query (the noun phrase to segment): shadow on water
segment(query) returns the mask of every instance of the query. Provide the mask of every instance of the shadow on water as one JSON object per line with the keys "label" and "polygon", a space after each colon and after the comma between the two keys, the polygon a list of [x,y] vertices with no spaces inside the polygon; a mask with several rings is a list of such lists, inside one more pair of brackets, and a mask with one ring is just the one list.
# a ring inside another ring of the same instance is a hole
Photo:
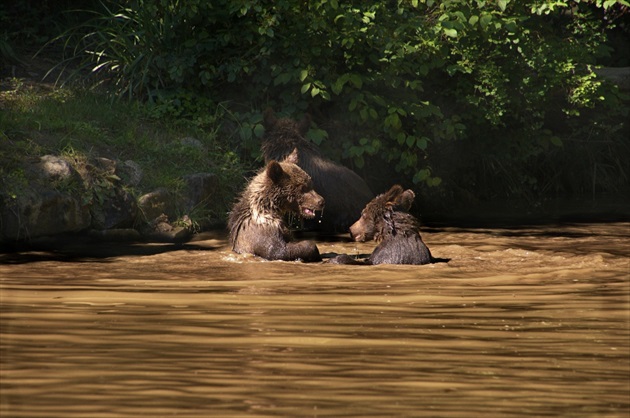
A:
{"label": "shadow on water", "polygon": [[[112,258],[126,256],[147,256],[179,251],[213,251],[223,247],[228,234],[223,230],[214,230],[196,235],[191,241],[183,243],[132,242],[104,241],[81,234],[39,238],[30,242],[21,242],[0,246],[0,264],[22,264],[46,261],[73,262],[79,263],[90,261],[108,263]],[[608,218],[599,222],[558,222],[553,219],[544,219],[526,220],[522,218],[513,218],[508,221],[504,220],[496,222],[474,220],[462,223],[453,218],[452,225],[448,225],[443,221],[430,223],[421,229],[423,237],[444,233],[452,233],[476,235],[483,237],[489,235],[494,237],[531,239],[540,237],[543,246],[546,239],[560,238],[567,239],[584,239],[602,237],[630,240],[630,230],[601,233],[591,228],[595,224],[603,225],[617,222]],[[323,235],[313,231],[294,231],[295,240],[309,239],[321,243],[348,245],[353,242],[347,234],[329,234]],[[325,261],[340,254],[335,252],[323,252],[322,257]],[[368,258],[371,253],[356,253],[354,257],[360,259]],[[436,263],[446,263],[451,259],[435,257]],[[536,249],[530,246],[521,245],[525,249]],[[621,255],[622,253],[611,249],[611,252]]]}
{"label": "shadow on water", "polygon": [[0,248],[0,264],[22,264],[46,261],[52,261],[76,263],[87,262],[101,262],[106,263],[117,257],[128,256],[146,256],[155,255],[178,251],[211,251],[216,250],[218,246],[192,242],[186,243],[156,243],[134,242],[103,242],[84,236],[65,236],[42,239],[31,243],[22,243],[14,244],[6,248]]}

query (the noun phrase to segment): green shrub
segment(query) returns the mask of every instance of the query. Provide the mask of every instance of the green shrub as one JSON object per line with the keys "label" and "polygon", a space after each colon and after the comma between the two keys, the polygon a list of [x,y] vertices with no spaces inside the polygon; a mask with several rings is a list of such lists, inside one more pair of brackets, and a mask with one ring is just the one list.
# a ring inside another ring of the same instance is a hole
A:
{"label": "green shrub", "polygon": [[[323,0],[304,2],[285,0],[266,2],[256,0],[124,1],[107,3],[92,20],[70,32],[62,39],[74,47],[72,55],[113,87],[118,94],[153,101],[156,113],[195,118],[220,106],[237,126],[239,155],[256,158],[261,130],[260,113],[268,105],[296,118],[306,111],[312,112],[318,125],[312,136],[328,155],[356,168],[375,167],[389,171],[385,178],[397,177],[418,185],[476,189],[481,197],[542,195],[561,191],[562,161],[583,151],[584,135],[607,135],[608,152],[597,152],[597,161],[584,162],[586,168],[606,167],[606,182],[600,190],[617,191],[628,177],[617,162],[629,154],[623,138],[628,125],[610,129],[601,128],[627,117],[628,100],[593,73],[593,66],[610,53],[605,35],[628,7],[628,2],[598,0],[567,2],[544,0],[529,1],[397,0],[378,2]],[[581,187],[594,182],[588,175]]]}

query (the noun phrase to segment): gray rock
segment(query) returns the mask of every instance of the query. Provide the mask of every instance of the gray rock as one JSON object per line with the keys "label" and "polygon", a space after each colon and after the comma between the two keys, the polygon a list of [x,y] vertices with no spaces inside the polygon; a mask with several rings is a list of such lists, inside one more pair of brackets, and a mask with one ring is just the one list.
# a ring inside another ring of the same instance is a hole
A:
{"label": "gray rock", "polygon": [[186,185],[184,192],[184,199],[186,207],[186,212],[199,208],[199,206],[210,207],[216,198],[217,191],[219,188],[219,177],[213,173],[197,173],[182,177]]}
{"label": "gray rock", "polygon": [[117,168],[116,173],[121,179],[124,183],[130,186],[134,187],[140,184],[142,180],[144,173],[142,169],[139,164],[131,160],[127,160],[123,162],[118,164]]}
{"label": "gray rock", "polygon": [[193,234],[189,227],[185,226],[174,226],[170,223],[167,215],[163,214],[156,218],[145,227],[143,231],[143,235],[146,240],[157,242],[171,242],[176,243],[185,242],[191,239]]}
{"label": "gray rock", "polygon": [[37,237],[72,232],[77,232],[87,229],[91,223],[91,216],[88,208],[82,205],[79,198],[50,189],[38,189],[37,192],[26,193],[11,204],[0,208],[1,224],[1,235],[4,240],[26,240]]}
{"label": "gray rock", "polygon": [[131,227],[134,223],[138,212],[138,207],[136,202],[132,195],[122,188],[113,188],[105,195],[99,196],[97,204],[93,204],[90,210],[92,217],[92,227],[95,229],[114,229]]}
{"label": "gray rock", "polygon": [[175,195],[164,188],[161,188],[141,196],[138,200],[138,207],[142,216],[145,221],[149,222],[164,214],[170,217],[175,217],[178,208],[177,199]]}
{"label": "gray rock", "polygon": [[202,150],[205,148],[202,142],[195,138],[191,137],[185,137],[180,140],[180,143],[184,146],[186,146],[197,149]]}
{"label": "gray rock", "polygon": [[116,161],[106,158],[101,157],[97,157],[94,161],[94,165],[99,169],[102,175],[110,176],[115,175],[117,167]]}
{"label": "gray rock", "polygon": [[74,171],[70,163],[65,160],[61,157],[52,155],[46,155],[41,157],[37,166],[40,171],[41,175],[45,178],[53,180],[69,179],[73,175]]}

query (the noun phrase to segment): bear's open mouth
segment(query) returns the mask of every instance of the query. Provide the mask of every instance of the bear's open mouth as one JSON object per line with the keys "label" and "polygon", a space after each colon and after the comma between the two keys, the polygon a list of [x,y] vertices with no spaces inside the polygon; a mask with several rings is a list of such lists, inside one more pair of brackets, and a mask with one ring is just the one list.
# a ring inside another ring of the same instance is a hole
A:
{"label": "bear's open mouth", "polygon": [[308,218],[314,218],[315,216],[315,210],[310,208],[304,207],[301,208],[302,215],[303,217]]}

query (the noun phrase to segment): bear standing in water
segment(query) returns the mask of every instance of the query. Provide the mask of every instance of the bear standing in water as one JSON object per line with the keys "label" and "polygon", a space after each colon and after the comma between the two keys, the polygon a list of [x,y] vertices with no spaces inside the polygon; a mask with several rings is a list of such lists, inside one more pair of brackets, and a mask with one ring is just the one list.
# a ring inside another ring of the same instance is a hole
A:
{"label": "bear standing in water", "polygon": [[351,223],[359,217],[362,209],[374,196],[363,179],[349,169],[325,158],[314,144],[305,139],[305,134],[309,129],[311,121],[307,114],[300,123],[288,118],[277,119],[272,109],[267,109],[264,113],[264,119],[263,123],[265,130],[262,142],[261,149],[266,162],[273,160],[282,160],[296,148],[299,153],[299,166],[312,177],[315,190],[322,195],[326,202],[326,209],[322,217],[321,224],[316,227],[320,231],[330,233],[346,232]]}
{"label": "bear standing in water", "polygon": [[271,161],[248,184],[229,215],[228,224],[230,242],[234,252],[253,254],[269,260],[301,260],[306,262],[321,261],[320,253],[314,242],[310,241],[291,242],[291,234],[284,222],[284,214],[294,213],[306,218],[313,218],[316,212],[324,208],[324,199],[313,190],[313,184],[310,176],[297,166],[297,151],[293,151],[283,162]]}
{"label": "bear standing in water", "polygon": [[423,241],[420,235],[420,223],[415,217],[408,213],[401,211],[409,209],[416,195],[410,190],[405,190],[399,185],[394,185],[390,190],[376,197],[366,205],[359,219],[350,228],[350,233],[353,240],[362,242],[373,239],[380,242],[368,259],[368,264],[413,264],[418,265],[432,263],[438,261],[432,257],[430,251]]}

